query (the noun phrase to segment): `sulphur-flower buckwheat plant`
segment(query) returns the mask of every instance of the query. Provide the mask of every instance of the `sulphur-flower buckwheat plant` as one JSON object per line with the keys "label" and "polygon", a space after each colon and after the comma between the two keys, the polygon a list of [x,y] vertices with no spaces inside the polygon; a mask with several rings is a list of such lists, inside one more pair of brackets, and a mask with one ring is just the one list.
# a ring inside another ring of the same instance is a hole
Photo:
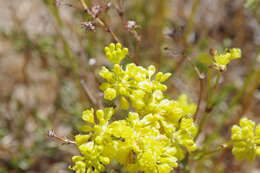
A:
{"label": "sulphur-flower buckwheat plant", "polygon": [[133,173],[140,171],[146,173],[168,173],[178,166],[178,162],[184,159],[186,154],[195,151],[197,148],[194,139],[198,131],[192,117],[196,110],[196,105],[190,102],[186,95],[182,94],[177,100],[166,98],[163,92],[167,89],[166,85],[162,84],[165,81],[172,75],[169,73],[156,72],[155,66],[150,66],[147,68],[133,64],[128,64],[124,67],[119,64],[128,54],[128,49],[122,47],[120,43],[115,44],[111,43],[108,47],[105,48],[105,53],[109,61],[114,64],[112,70],[103,66],[99,74],[105,81],[101,84],[100,88],[104,93],[104,99],[114,101],[118,100],[119,108],[125,110],[131,110],[124,120],[111,121],[110,119],[117,109],[111,108],[106,108],[103,110],[98,110],[90,109],[83,112],[82,119],[87,123],[82,128],[82,134],[76,136],[75,140],[81,155],[72,157],[74,164],[71,169],[78,173],[98,173],[104,171],[106,166],[113,160],[121,164],[128,172]]}
{"label": "sulphur-flower buckwheat plant", "polygon": [[[82,118],[86,124],[82,126],[81,133],[75,137],[75,142],[80,153],[78,156],[73,156],[72,160],[74,165],[69,167],[77,173],[97,173],[104,172],[107,165],[114,161],[122,165],[124,169],[130,173],[142,172],[147,173],[169,173],[178,167],[179,163],[186,158],[187,154],[192,155],[194,151],[206,153],[198,150],[195,139],[199,130],[194,122],[193,116],[196,112],[197,106],[189,101],[188,97],[183,93],[175,100],[165,96],[164,93],[167,89],[167,86],[163,84],[172,74],[168,73],[156,72],[156,67],[151,65],[147,68],[132,63],[120,66],[120,62],[128,55],[128,48],[123,48],[120,43],[115,44],[111,43],[105,50],[106,58],[114,64],[111,69],[102,67],[98,75],[105,80],[100,87],[104,94],[104,99],[115,102],[118,107],[114,108],[109,107],[102,109],[94,110],[93,108],[83,111]],[[232,152],[237,159],[254,160],[256,156],[260,156],[260,125],[255,126],[254,122],[243,117],[240,121],[240,126],[234,125],[232,129],[231,142],[224,144],[220,148],[233,146]],[[240,49],[234,48],[227,50],[225,54],[217,55],[214,56],[214,64],[217,70],[223,71],[231,60],[242,57]],[[128,112],[122,120],[110,120],[114,114],[123,112]]]}

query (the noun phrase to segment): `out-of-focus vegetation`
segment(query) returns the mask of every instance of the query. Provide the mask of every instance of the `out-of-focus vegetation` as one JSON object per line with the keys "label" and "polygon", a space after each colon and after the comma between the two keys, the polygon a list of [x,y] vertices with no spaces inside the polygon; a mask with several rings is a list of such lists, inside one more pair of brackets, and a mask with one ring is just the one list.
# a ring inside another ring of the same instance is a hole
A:
{"label": "out-of-focus vegetation", "polygon": [[[81,125],[80,115],[82,111],[94,105],[111,104],[109,103],[100,103],[102,96],[97,88],[100,81],[96,71],[103,65],[108,65],[103,53],[103,47],[115,39],[104,26],[100,28],[100,22],[93,23],[93,32],[89,26],[92,17],[85,12],[79,0],[62,0],[58,1],[46,0],[33,1],[27,0],[20,1],[16,0],[0,1],[0,139],[0,173],[16,173],[20,172],[37,173],[70,172],[67,168],[71,163],[71,156],[79,153],[73,145],[63,145],[47,137],[47,131],[53,129],[57,135],[73,139]],[[205,103],[207,92],[203,92],[203,97],[198,115],[200,119],[207,109],[208,114],[203,130],[196,141],[201,149],[212,150],[230,138],[230,127],[234,124],[238,124],[240,118],[244,116],[260,123],[260,18],[259,1],[225,0],[149,0],[94,0],[86,1],[89,7],[102,7],[99,17],[125,46],[129,48],[130,56],[126,62],[130,61],[147,66],[152,64],[164,72],[170,71],[174,74],[167,83],[168,87],[167,94],[175,98],[181,93],[186,93],[195,103],[199,99],[200,87],[200,81],[191,63],[197,66],[201,73],[207,74],[211,56],[209,52],[212,48],[224,52],[225,47],[239,47],[242,51],[242,58],[229,64],[227,71],[223,72],[219,80],[220,84],[216,89],[218,94],[212,95],[210,109]],[[255,173],[260,171],[259,159],[254,162],[236,161],[229,148],[213,156],[198,158],[180,163],[180,168],[175,172],[233,172],[240,173],[249,172]],[[111,172],[119,172],[120,166],[112,165],[107,169]]]}

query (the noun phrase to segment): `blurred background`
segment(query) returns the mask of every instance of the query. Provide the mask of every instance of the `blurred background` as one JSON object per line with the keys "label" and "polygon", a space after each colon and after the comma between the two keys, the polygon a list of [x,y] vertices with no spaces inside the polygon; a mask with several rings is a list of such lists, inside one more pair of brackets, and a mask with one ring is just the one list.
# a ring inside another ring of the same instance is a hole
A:
{"label": "blurred background", "polygon": [[[226,48],[237,47],[242,50],[242,58],[231,63],[223,74],[220,80],[219,94],[214,99],[214,107],[203,130],[200,148],[211,149],[228,140],[230,135],[230,126],[238,122],[241,117],[246,116],[260,123],[260,11],[259,0],[120,0],[91,0],[85,1],[94,14],[105,23],[106,27],[101,27],[99,23],[93,21],[91,16],[85,12],[79,0],[0,0],[0,173],[66,173],[71,171],[67,168],[71,163],[71,157],[78,153],[74,145],[63,145],[58,141],[48,138],[47,134],[48,130],[55,130],[56,135],[73,140],[73,135],[78,134],[78,130],[82,123],[80,117],[83,110],[92,107],[95,102],[100,102],[102,95],[98,89],[100,79],[97,74],[99,68],[103,65],[110,65],[104,57],[103,48],[115,39],[111,35],[110,29],[131,53],[124,63],[133,62],[145,66],[153,64],[161,71],[174,73],[167,83],[169,96],[175,98],[182,93],[187,94],[195,103],[198,99],[199,91],[199,80],[192,66],[187,61],[187,57],[198,67],[201,72],[206,73],[211,60],[209,50],[213,48],[222,51]],[[253,162],[236,161],[228,149],[213,156],[193,162],[189,165],[188,172],[197,173],[211,172],[222,173],[260,173],[260,163],[259,159]],[[120,172],[119,168],[111,166],[107,172]],[[203,100],[199,114],[203,113],[204,104]],[[177,172],[185,172],[180,168]]]}

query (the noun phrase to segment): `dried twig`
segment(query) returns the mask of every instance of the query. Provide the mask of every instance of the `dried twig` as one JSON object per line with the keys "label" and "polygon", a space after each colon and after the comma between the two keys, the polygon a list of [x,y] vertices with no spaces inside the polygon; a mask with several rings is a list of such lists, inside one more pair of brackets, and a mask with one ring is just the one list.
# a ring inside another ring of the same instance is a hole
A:
{"label": "dried twig", "polygon": [[84,11],[90,15],[105,31],[109,33],[114,40],[115,41],[119,43],[120,41],[119,39],[107,24],[101,19],[92,13],[92,12],[89,8],[87,4],[86,4],[84,0],[80,0],[80,2],[83,7]]}
{"label": "dried twig", "polygon": [[57,140],[62,142],[64,144],[71,144],[75,145],[76,144],[75,141],[69,140],[70,139],[60,137],[55,134],[54,130],[49,130],[47,135],[49,136],[47,137],[53,138]]}

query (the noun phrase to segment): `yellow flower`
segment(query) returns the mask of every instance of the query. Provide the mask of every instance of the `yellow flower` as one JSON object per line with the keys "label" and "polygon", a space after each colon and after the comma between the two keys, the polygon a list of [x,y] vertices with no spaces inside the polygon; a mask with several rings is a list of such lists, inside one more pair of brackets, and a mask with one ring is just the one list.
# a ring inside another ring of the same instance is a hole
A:
{"label": "yellow flower", "polygon": [[230,49],[226,49],[226,52],[223,54],[218,54],[214,56],[214,64],[217,70],[221,70],[222,71],[226,69],[226,67],[232,60],[236,59],[241,58],[241,50],[238,48],[232,48]]}

